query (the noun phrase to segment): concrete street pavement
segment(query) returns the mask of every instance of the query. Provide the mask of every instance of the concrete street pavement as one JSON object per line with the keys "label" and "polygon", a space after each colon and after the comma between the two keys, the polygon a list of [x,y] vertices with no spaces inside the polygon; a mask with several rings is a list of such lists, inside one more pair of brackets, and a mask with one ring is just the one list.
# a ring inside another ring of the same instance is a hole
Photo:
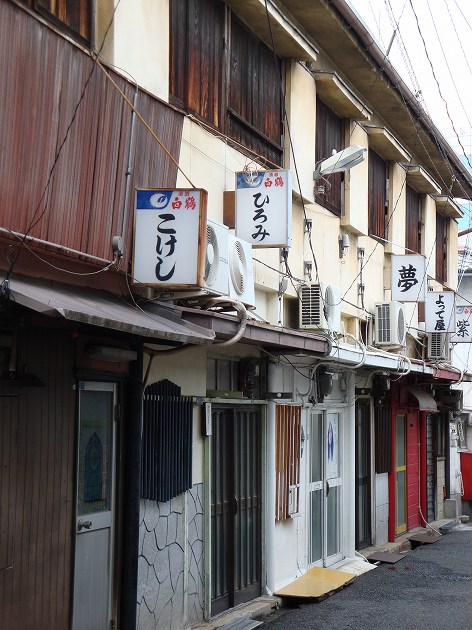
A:
{"label": "concrete street pavement", "polygon": [[349,586],[321,602],[301,605],[297,608],[282,608],[265,619],[264,626],[269,630],[374,630],[459,630],[472,628],[472,525],[458,525],[434,544],[423,545],[405,554],[404,558],[394,565],[381,564],[377,569],[361,575]]}

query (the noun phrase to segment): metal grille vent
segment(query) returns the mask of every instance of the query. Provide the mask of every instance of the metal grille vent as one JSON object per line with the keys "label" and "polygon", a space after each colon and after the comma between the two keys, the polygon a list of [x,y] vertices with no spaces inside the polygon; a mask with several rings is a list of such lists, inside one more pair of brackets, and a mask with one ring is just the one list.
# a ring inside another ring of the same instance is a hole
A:
{"label": "metal grille vent", "polygon": [[246,288],[247,280],[247,261],[243,246],[239,240],[235,240],[232,244],[229,259],[230,274],[234,289],[239,295],[243,294]]}
{"label": "metal grille vent", "polygon": [[143,399],[143,426],[141,464],[141,497],[158,501],[165,502],[191,488],[192,484],[192,444],[193,404],[192,397],[180,396],[182,389],[167,379],[146,387]]}
{"label": "metal grille vent", "polygon": [[376,341],[379,343],[389,343],[391,335],[390,330],[390,304],[387,303],[377,306],[376,325]]}
{"label": "metal grille vent", "polygon": [[204,277],[206,285],[210,287],[214,284],[218,271],[220,256],[218,241],[215,230],[211,225],[207,225],[207,240],[206,245],[205,268],[205,275]]}
{"label": "metal grille vent", "polygon": [[322,326],[322,311],[323,305],[321,297],[321,288],[319,284],[315,284],[307,286],[303,286],[301,290],[301,326]]}

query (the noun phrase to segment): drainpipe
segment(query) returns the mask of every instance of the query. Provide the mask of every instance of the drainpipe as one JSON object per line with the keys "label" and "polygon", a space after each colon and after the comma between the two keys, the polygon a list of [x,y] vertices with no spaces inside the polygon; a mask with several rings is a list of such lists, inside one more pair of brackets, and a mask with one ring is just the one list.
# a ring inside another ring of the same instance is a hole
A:
{"label": "drainpipe", "polygon": [[126,410],[122,435],[124,443],[123,454],[123,464],[120,477],[123,481],[122,504],[122,550],[120,608],[119,628],[136,628],[139,539],[140,499],[140,472],[143,392],[142,380],[143,372],[143,359],[142,344],[139,340],[136,348],[138,352],[138,360],[131,362],[129,384],[127,390]]}

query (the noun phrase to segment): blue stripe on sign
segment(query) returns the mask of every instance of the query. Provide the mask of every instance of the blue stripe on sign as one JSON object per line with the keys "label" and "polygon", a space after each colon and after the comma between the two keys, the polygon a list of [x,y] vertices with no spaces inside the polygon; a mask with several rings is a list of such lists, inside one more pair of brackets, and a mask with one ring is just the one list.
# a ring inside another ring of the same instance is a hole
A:
{"label": "blue stripe on sign", "polygon": [[155,191],[157,190],[137,190],[137,209],[144,210],[161,210],[166,208],[172,196],[173,190]]}

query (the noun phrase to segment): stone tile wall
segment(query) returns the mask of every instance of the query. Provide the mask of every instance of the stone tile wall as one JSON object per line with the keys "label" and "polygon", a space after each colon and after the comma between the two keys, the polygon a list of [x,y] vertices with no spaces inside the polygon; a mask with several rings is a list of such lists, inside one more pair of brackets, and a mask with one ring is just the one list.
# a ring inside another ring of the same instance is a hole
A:
{"label": "stone tile wall", "polygon": [[164,503],[147,500],[141,500],[139,553],[138,565],[137,630],[179,630],[203,619],[203,484],[198,484],[186,493]]}

